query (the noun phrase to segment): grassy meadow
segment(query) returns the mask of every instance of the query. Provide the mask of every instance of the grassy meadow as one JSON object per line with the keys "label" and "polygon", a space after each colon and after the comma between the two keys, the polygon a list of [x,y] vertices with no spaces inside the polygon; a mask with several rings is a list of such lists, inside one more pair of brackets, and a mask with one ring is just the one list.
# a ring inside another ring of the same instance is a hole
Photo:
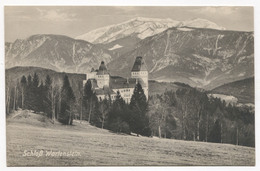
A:
{"label": "grassy meadow", "polygon": [[[42,115],[36,114],[29,111],[24,111],[20,110],[8,117],[6,122],[7,136],[7,166],[105,166],[133,166],[148,165],[146,166],[171,165],[187,166],[194,165],[232,165],[255,166],[255,148],[246,147],[227,144],[223,144],[199,142],[143,137],[138,137],[127,135],[111,133],[107,130],[103,130],[90,125],[85,121],[74,121],[74,126],[65,126],[58,123],[52,124],[49,119]],[[45,156],[50,151],[61,154],[61,155]],[[72,152],[75,156],[64,155]]]}

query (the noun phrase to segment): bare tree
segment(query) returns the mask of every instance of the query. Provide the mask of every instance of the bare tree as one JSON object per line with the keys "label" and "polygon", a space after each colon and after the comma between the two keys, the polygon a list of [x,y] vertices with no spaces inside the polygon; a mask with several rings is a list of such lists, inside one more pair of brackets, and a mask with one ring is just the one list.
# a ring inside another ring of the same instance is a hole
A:
{"label": "bare tree", "polygon": [[108,113],[109,113],[109,107],[110,109],[109,103],[107,99],[103,99],[105,100],[101,101],[99,106],[100,108],[101,116],[100,120],[102,124],[101,127],[103,129],[105,121],[106,118]]}
{"label": "bare tree", "polygon": [[16,98],[17,94],[17,85],[14,86],[14,91],[13,104],[13,110],[17,109],[16,108],[16,104],[17,100],[16,101],[17,97]]}
{"label": "bare tree", "polygon": [[192,101],[192,98],[188,95],[190,94],[188,94],[190,90],[186,89],[181,89],[176,92],[177,96],[177,106],[179,109],[179,111],[181,115],[181,119],[182,135],[182,139],[186,140],[187,139],[186,134],[187,125],[186,125],[188,113],[190,109],[190,105]]}
{"label": "bare tree", "polygon": [[9,114],[10,112],[10,103],[11,95],[9,86],[7,84],[6,89],[6,113]]}
{"label": "bare tree", "polygon": [[45,84],[47,92],[46,93],[46,98],[45,103],[49,108],[51,112],[51,117],[54,125],[55,121],[55,115],[56,115],[55,111],[57,103],[58,100],[59,102],[60,92],[60,85],[58,83],[60,82],[56,83],[47,75],[46,77]]}
{"label": "bare tree", "polygon": [[[157,95],[152,97],[149,99],[149,107],[150,123],[152,124],[152,128],[154,126],[156,126],[158,130],[158,135],[160,139],[162,136],[162,128],[165,127],[165,120],[168,113],[168,111],[167,113],[169,107],[165,102],[164,96],[162,94],[161,96]],[[164,134],[166,138],[166,131]]]}

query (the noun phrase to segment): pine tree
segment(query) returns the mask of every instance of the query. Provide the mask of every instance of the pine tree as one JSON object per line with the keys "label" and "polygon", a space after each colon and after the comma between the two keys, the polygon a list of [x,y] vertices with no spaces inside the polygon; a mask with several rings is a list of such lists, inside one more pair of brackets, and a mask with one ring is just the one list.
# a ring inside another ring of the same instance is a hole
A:
{"label": "pine tree", "polygon": [[101,113],[99,109],[99,102],[97,97],[94,92],[93,96],[93,100],[92,105],[93,103],[92,109],[92,113],[91,124],[98,127],[101,127],[101,120],[100,122]]}
{"label": "pine tree", "polygon": [[31,75],[28,75],[27,79],[28,81],[28,86],[31,86],[32,84],[32,79]]}
{"label": "pine tree", "polygon": [[212,142],[221,143],[221,126],[219,120],[216,120],[210,133],[209,137],[209,141]]}
{"label": "pine tree", "polygon": [[88,115],[88,121],[90,124],[91,120],[91,117],[93,109],[94,104],[94,100],[95,96],[93,90],[92,92],[92,87],[91,80],[88,80],[84,87],[84,90],[83,101],[86,111],[87,109]]}
{"label": "pine tree", "polygon": [[129,112],[126,111],[128,111],[127,106],[125,102],[121,96],[119,91],[117,91],[117,94],[114,102],[113,103],[111,108],[108,114],[107,125],[108,129],[113,130],[111,131],[117,132],[130,133],[130,130],[129,125],[126,119],[125,120],[126,116]]}
{"label": "pine tree", "polygon": [[71,88],[69,80],[67,75],[64,76],[63,84],[61,92],[61,105],[60,116],[59,121],[64,124],[67,125],[72,125],[73,121],[73,111],[72,113],[73,108],[73,104],[75,100],[75,97],[72,88]]}
{"label": "pine tree", "polygon": [[25,95],[24,104],[25,108],[31,110],[32,108],[32,103],[33,99],[31,98],[33,98],[32,89],[32,79],[31,75],[28,75],[27,80],[27,85],[25,91]]}
{"label": "pine tree", "polygon": [[48,90],[50,88],[52,84],[52,80],[50,76],[48,75],[47,74],[45,81],[45,85]]}
{"label": "pine tree", "polygon": [[38,88],[37,87],[38,97],[38,103],[37,108],[38,106],[38,111],[44,112],[45,108],[44,101],[45,97],[44,99],[45,95],[45,87],[42,81],[41,82]]}
{"label": "pine tree", "polygon": [[140,83],[137,83],[135,87],[134,92],[131,98],[130,107],[131,113],[129,123],[131,131],[141,135],[148,136],[152,135],[151,134],[151,131],[149,125],[149,120],[146,114],[147,112],[147,106],[148,108],[147,100],[141,85]]}
{"label": "pine tree", "polygon": [[27,81],[25,76],[22,76],[21,81],[21,97],[22,95],[21,100],[21,105],[22,109],[24,109],[24,105],[25,97],[26,92],[24,91],[26,91]]}
{"label": "pine tree", "polygon": [[34,72],[34,74],[33,78],[32,83],[34,87],[38,87],[39,85],[39,77],[36,72],[35,74]]}
{"label": "pine tree", "polygon": [[38,88],[39,84],[39,75],[38,77],[37,73],[34,73],[33,79],[32,81],[31,94],[32,92],[31,101],[32,99],[31,104],[32,110],[36,111],[34,112],[39,112],[40,110],[41,102],[40,98],[42,97],[40,96],[41,94],[39,86]]}
{"label": "pine tree", "polygon": [[44,93],[45,93],[44,98],[44,102],[45,110],[44,110],[50,118],[52,115],[52,111],[53,111],[52,107],[53,93],[52,80],[49,75],[47,75],[45,80],[45,84]]}

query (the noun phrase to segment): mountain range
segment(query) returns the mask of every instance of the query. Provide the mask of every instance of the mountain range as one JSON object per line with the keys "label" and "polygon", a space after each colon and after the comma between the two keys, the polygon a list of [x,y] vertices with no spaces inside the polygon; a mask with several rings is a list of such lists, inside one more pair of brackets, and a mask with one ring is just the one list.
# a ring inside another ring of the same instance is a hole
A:
{"label": "mountain range", "polygon": [[31,66],[42,67],[62,72],[84,73],[92,68],[92,67],[97,68],[101,61],[106,61],[104,62],[109,63],[116,54],[106,49],[101,48],[101,47],[85,41],[80,40],[76,40],[72,38],[66,36],[58,35],[33,35],[26,39],[17,39],[14,43],[5,43],[5,64],[6,68],[10,68],[16,66]]}
{"label": "mountain range", "polygon": [[212,22],[202,19],[195,19],[181,22],[168,19],[162,19],[136,18],[125,22],[95,30],[77,37],[75,39],[60,35],[34,35],[24,40],[19,39],[12,43],[6,42],[5,46],[6,68],[18,66],[33,66],[46,68],[61,72],[87,73],[93,68],[97,68],[102,60],[106,63],[111,74],[125,77],[129,77],[130,72],[136,56],[143,56],[146,62],[149,73],[149,79],[166,82],[182,82],[193,86],[211,89],[226,83],[247,78],[254,76],[254,32],[229,31]]}
{"label": "mountain range", "polygon": [[136,56],[143,56],[147,65],[149,73],[149,78],[160,81],[177,81],[187,83],[192,86],[202,87],[208,89],[216,87],[225,83],[234,81],[254,76],[254,36],[252,32],[244,32],[219,30],[184,27],[182,28],[169,28],[163,32],[140,41],[136,44],[135,48],[125,53],[121,54],[119,58],[112,60],[108,65],[112,74],[118,74],[121,76],[128,77],[132,66],[128,65],[133,63]]}
{"label": "mountain range", "polygon": [[76,39],[81,39],[95,44],[100,43],[107,43],[120,39],[130,36],[134,36],[138,39],[145,39],[145,38],[162,32],[169,28],[174,27],[186,27],[184,26],[199,28],[208,28],[222,30],[226,28],[217,25],[217,24],[207,20],[198,18],[192,19],[193,20],[181,21],[174,20],[167,18],[169,19],[148,18],[138,17],[118,24],[112,25],[111,25],[97,29],[76,37]]}

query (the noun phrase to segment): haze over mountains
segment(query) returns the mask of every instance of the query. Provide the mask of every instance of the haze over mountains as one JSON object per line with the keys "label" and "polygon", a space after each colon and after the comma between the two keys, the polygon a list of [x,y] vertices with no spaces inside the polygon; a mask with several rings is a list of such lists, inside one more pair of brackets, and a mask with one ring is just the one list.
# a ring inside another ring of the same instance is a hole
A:
{"label": "haze over mountains", "polygon": [[92,67],[97,68],[103,59],[107,65],[112,75],[116,75],[128,77],[135,57],[139,55],[143,56],[148,67],[150,79],[162,81],[176,81],[190,84],[192,86],[200,87],[210,89],[226,83],[247,78],[254,76],[254,36],[253,32],[248,32],[228,31],[214,23],[203,19],[196,19],[182,22],[169,19],[162,19],[137,18],[118,24],[101,28],[79,36],[75,39],[64,36],[56,35],[35,35],[23,40],[17,40],[12,43],[6,43],[5,54],[6,52],[6,67],[9,68],[16,66],[36,66],[65,72],[88,73]]}

